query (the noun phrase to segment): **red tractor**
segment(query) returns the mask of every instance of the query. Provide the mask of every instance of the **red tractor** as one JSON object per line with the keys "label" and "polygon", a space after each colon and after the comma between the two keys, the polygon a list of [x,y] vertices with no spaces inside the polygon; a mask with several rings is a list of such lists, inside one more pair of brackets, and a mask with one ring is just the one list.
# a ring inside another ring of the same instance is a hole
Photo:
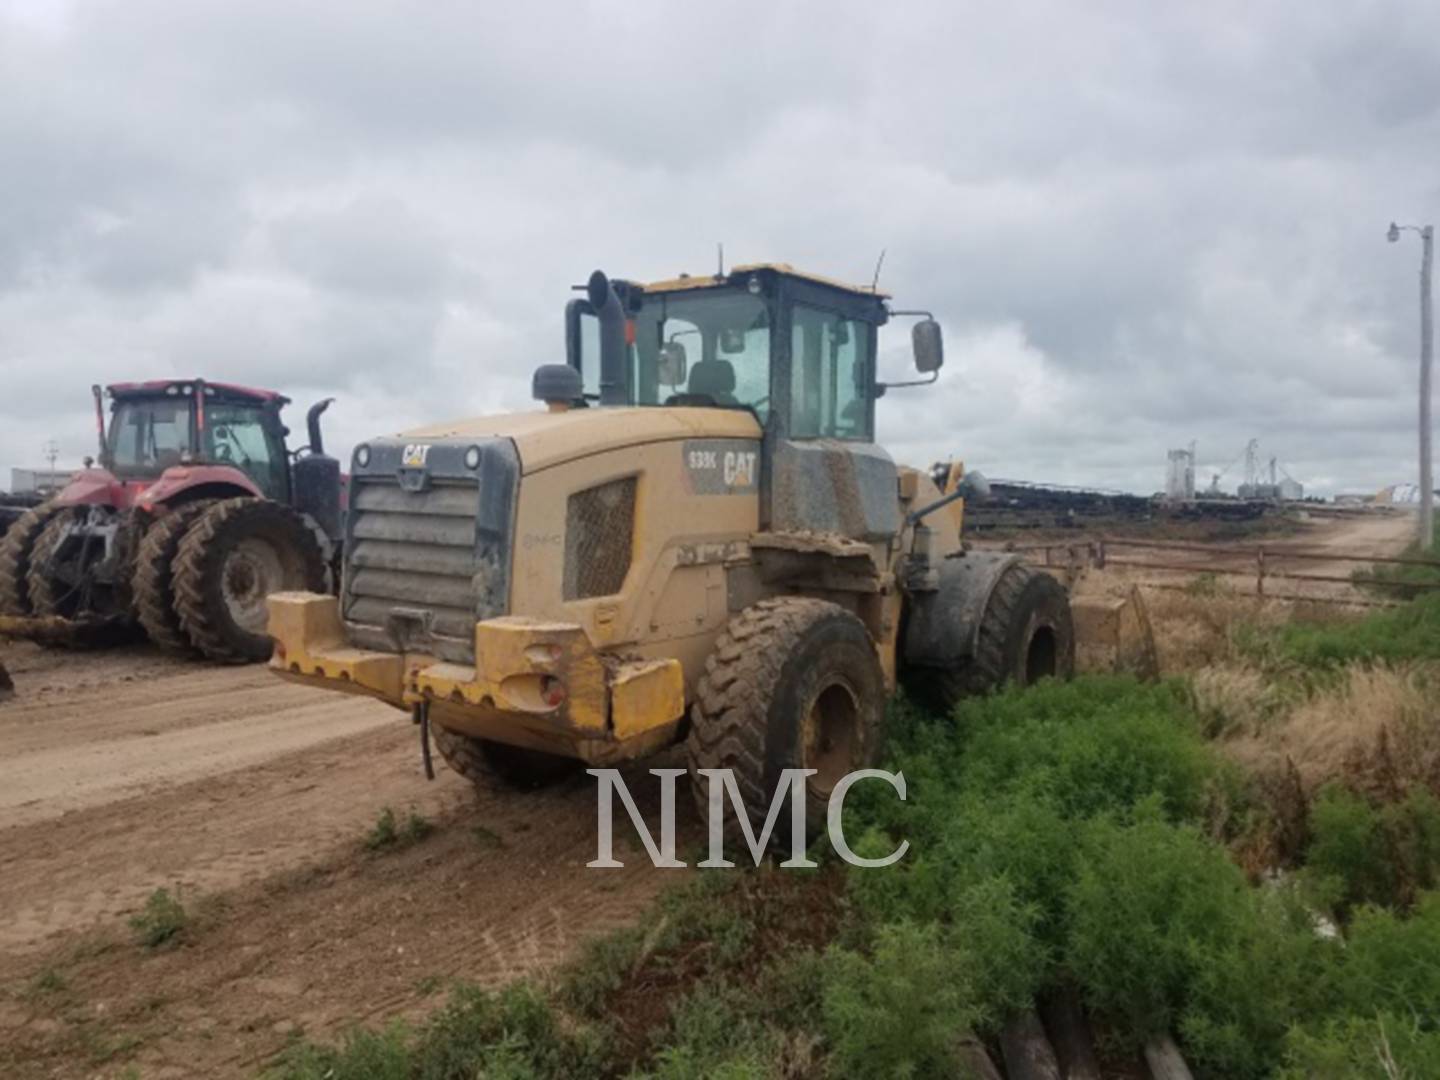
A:
{"label": "red tractor", "polygon": [[[21,515],[0,540],[0,632],[64,642],[139,626],[161,647],[227,662],[261,661],[269,657],[265,597],[276,590],[326,590],[341,534],[342,480],[338,462],[324,454],[318,419],[332,399],[319,402],[308,411],[308,446],[289,451],[280,412],[288,399],[274,392],[196,379],[125,383],[93,388],[100,448],[98,465],[90,460],[53,499]],[[112,401],[108,431],[103,398]]]}

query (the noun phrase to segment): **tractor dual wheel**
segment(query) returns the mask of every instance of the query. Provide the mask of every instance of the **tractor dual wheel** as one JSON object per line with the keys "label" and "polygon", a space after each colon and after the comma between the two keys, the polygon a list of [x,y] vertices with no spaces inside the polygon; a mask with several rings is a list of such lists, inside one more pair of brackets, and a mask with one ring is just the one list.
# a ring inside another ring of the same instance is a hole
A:
{"label": "tractor dual wheel", "polygon": [[47,503],[27,511],[11,525],[0,542],[0,615],[27,616],[33,614],[27,579],[36,542],[50,520],[63,509]]}
{"label": "tractor dual wheel", "polygon": [[1068,594],[1059,581],[1042,571],[1019,564],[1008,567],[995,584],[981,620],[973,655],[950,669],[919,671],[922,695],[933,699],[933,703],[947,712],[962,698],[989,693],[1011,683],[1026,687],[1045,677],[1067,679],[1073,675],[1075,663],[1074,629]]}
{"label": "tractor dual wheel", "polygon": [[[769,810],[784,769],[816,769],[806,782],[806,821],[811,838],[824,826],[830,793],[846,773],[873,766],[880,755],[886,694],[884,678],[873,640],[861,620],[837,604],[811,598],[787,597],[760,601],[731,619],[707,661],[693,707],[687,747],[693,791],[703,816],[708,810],[708,781],[697,773],[704,768],[731,769],[751,824],[758,829]],[[776,843],[789,839],[790,814],[782,812],[776,820]]]}
{"label": "tractor dual wheel", "polygon": [[[31,548],[25,583],[32,615],[75,623],[56,635],[53,643],[86,646],[114,643],[124,639],[135,628],[129,578],[139,536],[143,534],[146,520],[137,510],[118,512],[106,507],[71,506],[58,509],[48,520]],[[60,558],[61,546],[75,529],[83,530],[66,548],[64,558]],[[92,525],[114,530],[108,542],[102,531],[88,529]]]}
{"label": "tractor dual wheel", "polygon": [[431,733],[436,748],[449,767],[481,790],[492,788],[495,779],[513,788],[532,789],[552,783],[578,771],[578,760],[467,735],[433,723]]}
{"label": "tractor dual wheel", "polygon": [[177,507],[154,521],[146,531],[138,549],[132,586],[139,622],[151,641],[165,651],[187,655],[195,651],[175,609],[175,595],[173,585],[173,564],[184,536],[197,519],[213,505],[215,500],[203,499]]}
{"label": "tractor dual wheel", "polygon": [[283,504],[263,499],[240,497],[216,502],[199,515],[180,541],[171,569],[174,607],[187,638],[205,657],[216,661],[241,663],[267,660],[273,647],[267,629],[266,597],[272,593],[291,590],[324,591],[326,584],[325,552],[300,513]]}

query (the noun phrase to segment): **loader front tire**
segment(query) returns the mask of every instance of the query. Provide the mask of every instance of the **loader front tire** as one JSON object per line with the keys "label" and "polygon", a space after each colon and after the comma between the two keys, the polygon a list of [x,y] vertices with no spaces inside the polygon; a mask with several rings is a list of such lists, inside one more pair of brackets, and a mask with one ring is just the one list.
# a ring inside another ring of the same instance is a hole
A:
{"label": "loader front tire", "polygon": [[467,735],[436,724],[430,729],[436,748],[449,767],[481,790],[493,788],[496,781],[513,788],[534,789],[550,784],[577,771],[579,764],[577,760]]}
{"label": "loader front tire", "polygon": [[44,504],[27,511],[18,518],[5,533],[0,543],[0,615],[27,616],[33,614],[27,578],[36,542],[50,521],[63,508],[50,504]]}
{"label": "loader front tire", "polygon": [[980,623],[974,654],[948,669],[922,670],[919,677],[933,704],[948,712],[962,698],[987,694],[1009,684],[1028,686],[1043,678],[1069,679],[1074,673],[1075,659],[1074,628],[1067,591],[1055,578],[1032,567],[1017,564],[1006,569],[994,586]]}
{"label": "loader front tire", "polygon": [[326,591],[325,555],[301,515],[286,505],[264,499],[240,497],[216,502],[199,515],[180,542],[172,571],[172,583],[178,619],[193,646],[207,658],[218,662],[241,663],[263,661],[269,657],[273,647],[266,630],[268,615],[264,598],[272,593],[291,590]]}
{"label": "loader front tire", "polygon": [[139,621],[150,640],[161,649],[175,654],[193,654],[195,650],[181,623],[175,608],[175,595],[173,585],[173,565],[185,534],[198,517],[212,505],[215,500],[205,499],[177,507],[154,521],[146,531],[138,549],[132,585]]}
{"label": "loader front tire", "polygon": [[[687,746],[693,793],[703,816],[708,812],[709,782],[700,769],[730,769],[754,830],[763,825],[785,769],[816,769],[806,782],[807,840],[822,829],[831,791],[847,773],[874,765],[880,755],[886,694],[884,677],[872,638],[861,620],[837,604],[812,598],[784,597],[760,601],[732,618],[708,658],[697,689]],[[783,846],[790,834],[790,813],[782,812],[776,819],[776,842]]]}

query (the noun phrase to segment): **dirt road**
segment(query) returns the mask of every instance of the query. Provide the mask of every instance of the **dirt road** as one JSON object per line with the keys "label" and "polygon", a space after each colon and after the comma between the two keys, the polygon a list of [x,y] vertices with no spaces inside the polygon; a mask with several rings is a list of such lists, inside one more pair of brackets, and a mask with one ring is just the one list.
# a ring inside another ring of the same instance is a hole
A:
{"label": "dirt road", "polygon": [[[497,982],[550,967],[579,941],[635,917],[666,879],[642,858],[615,872],[586,869],[595,847],[595,795],[587,775],[541,792],[476,791],[440,765],[435,782],[423,778],[416,730],[400,712],[360,698],[327,694],[276,680],[262,667],[217,668],[171,660],[145,648],[82,655],[1,644],[18,696],[0,707],[0,992],[0,1071],[7,1075],[73,1075],[80,1067],[133,1057],[148,1075],[243,1074],[280,1048],[293,1030],[321,1033],[344,1021],[404,1011],[453,977]],[[132,945],[124,923],[158,886],[177,890],[206,928],[179,950],[152,955]],[[405,851],[371,854],[361,842],[386,805],[404,820],[411,810],[436,826],[434,834]],[[35,979],[50,971],[67,989],[59,996],[33,993]],[[134,1039],[138,1018],[142,1041],[119,1054],[113,1041]]]}

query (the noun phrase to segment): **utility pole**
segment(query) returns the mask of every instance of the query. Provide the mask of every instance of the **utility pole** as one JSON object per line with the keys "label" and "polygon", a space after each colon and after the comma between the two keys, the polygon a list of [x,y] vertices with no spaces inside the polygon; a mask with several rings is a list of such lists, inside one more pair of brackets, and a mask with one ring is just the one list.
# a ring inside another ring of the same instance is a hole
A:
{"label": "utility pole", "polygon": [[1418,232],[1422,241],[1422,256],[1420,276],[1421,350],[1419,401],[1420,541],[1422,549],[1429,549],[1434,543],[1434,488],[1432,474],[1431,431],[1431,396],[1433,344],[1433,313],[1432,278],[1434,226],[1400,226],[1392,222],[1387,233],[1387,240],[1397,243],[1401,230]]}
{"label": "utility pole", "polygon": [[59,453],[58,445],[55,440],[51,439],[45,445],[43,449],[44,454],[49,464],[49,489],[53,493],[56,487],[56,470],[55,466]]}

